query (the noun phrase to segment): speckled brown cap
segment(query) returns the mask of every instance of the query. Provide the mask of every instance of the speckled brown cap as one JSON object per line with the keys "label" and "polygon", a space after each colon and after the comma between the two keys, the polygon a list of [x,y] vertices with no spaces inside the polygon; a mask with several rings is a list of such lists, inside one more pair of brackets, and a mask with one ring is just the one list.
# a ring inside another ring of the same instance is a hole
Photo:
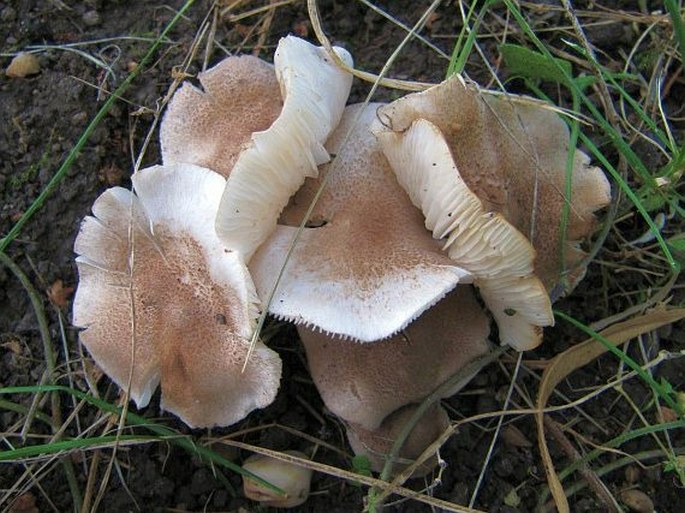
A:
{"label": "speckled brown cap", "polygon": [[[297,327],[305,347],[311,375],[328,409],[345,421],[359,425],[368,430],[376,430],[387,416],[404,405],[421,401],[465,365],[488,351],[489,321],[476,300],[471,286],[461,285],[450,294],[400,333],[388,339],[366,344],[331,337],[308,328]],[[446,391],[446,396],[454,394],[456,390]]]}
{"label": "speckled brown cap", "polygon": [[280,114],[283,104],[278,81],[272,65],[253,56],[233,56],[225,59],[212,68],[197,75],[201,88],[187,82],[180,87],[169,103],[160,128],[160,138],[163,164],[168,165],[174,163],[189,163],[208,168],[220,174],[225,178],[229,176],[241,152],[249,143],[253,132],[266,130]]}
{"label": "speckled brown cap", "polygon": [[270,404],[278,390],[281,368],[280,358],[260,342],[242,373],[258,311],[256,293],[245,264],[237,252],[225,249],[214,233],[212,223],[225,183],[221,176],[207,169],[184,164],[146,168],[132,176],[136,194],[122,188],[109,189],[100,196],[93,206],[93,216],[85,219],[75,242],[80,281],[74,301],[73,324],[83,329],[79,338],[103,370],[141,406],[146,406],[159,383],[162,388],[161,407],[176,414],[192,427],[234,424],[254,409]]}

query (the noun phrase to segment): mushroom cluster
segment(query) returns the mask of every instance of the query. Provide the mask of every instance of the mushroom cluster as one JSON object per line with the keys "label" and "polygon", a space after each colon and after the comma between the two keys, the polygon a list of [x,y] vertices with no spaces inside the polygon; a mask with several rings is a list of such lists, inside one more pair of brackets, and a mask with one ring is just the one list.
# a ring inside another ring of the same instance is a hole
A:
{"label": "mushroom cluster", "polygon": [[[191,426],[229,425],[274,400],[282,365],[277,355],[259,342],[242,373],[260,308],[297,325],[313,378],[328,409],[344,421],[354,452],[368,455],[377,470],[394,437],[417,405],[467,364],[490,350],[490,314],[501,342],[523,351],[539,345],[544,327],[552,324],[551,298],[564,282],[569,291],[582,276],[580,242],[594,230],[594,212],[610,202],[610,187],[603,173],[580,151],[570,148],[568,130],[556,113],[529,99],[490,94],[456,76],[423,92],[411,94],[389,104],[345,105],[352,77],[337,67],[325,50],[290,36],[278,45],[273,66],[251,57],[231,57],[198,76],[202,89],[186,83],[171,100],[161,128],[162,166],[140,170],[132,177],[135,194],[120,188],[107,190],[93,205],[93,217],[85,218],[75,244],[80,280],[74,307],[74,325],[82,327],[81,340],[102,368],[142,407],[161,383],[162,407],[177,414]],[[448,416],[437,404],[417,424],[401,456],[411,461],[447,426]],[[572,197],[564,197],[569,152],[573,152]],[[560,230],[565,205],[570,213],[567,231]],[[336,47],[339,57],[352,64],[348,53]]]}

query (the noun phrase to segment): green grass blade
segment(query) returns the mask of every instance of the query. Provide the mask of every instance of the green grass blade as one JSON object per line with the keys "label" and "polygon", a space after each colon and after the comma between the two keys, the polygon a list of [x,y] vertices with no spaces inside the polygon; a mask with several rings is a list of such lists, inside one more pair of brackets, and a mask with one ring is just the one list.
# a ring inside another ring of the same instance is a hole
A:
{"label": "green grass blade", "polygon": [[665,0],[664,3],[672,22],[674,32],[678,46],[682,61],[683,52],[685,52],[685,28],[678,4],[675,0]]}
{"label": "green grass blade", "polygon": [[[243,476],[247,477],[280,494],[285,494],[282,490],[250,472],[208,448],[195,444],[191,437],[179,433],[167,427],[153,422],[127,410],[126,419],[129,425],[141,427],[156,435],[159,440],[165,440],[183,449],[207,462],[215,463]],[[0,395],[33,393],[62,392],[72,395],[95,406],[101,410],[116,415],[122,415],[122,408],[118,407],[84,392],[61,385],[47,385],[45,386],[29,386],[0,388]]]}
{"label": "green grass blade", "polygon": [[685,409],[676,401],[665,387],[659,383],[646,371],[628,355],[604,337],[579,321],[563,312],[555,309],[553,315],[568,322],[605,346],[608,350],[632,369],[641,377],[674,412],[676,412],[681,419],[685,419]]}

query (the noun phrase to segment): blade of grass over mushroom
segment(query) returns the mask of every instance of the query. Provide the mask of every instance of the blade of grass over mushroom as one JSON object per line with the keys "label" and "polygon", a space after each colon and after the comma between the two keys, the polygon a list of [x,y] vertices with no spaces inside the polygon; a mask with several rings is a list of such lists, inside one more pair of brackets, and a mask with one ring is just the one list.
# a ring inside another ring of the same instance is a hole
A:
{"label": "blade of grass over mushroom", "polygon": [[[317,167],[331,159],[323,145],[331,132],[338,124],[351,87],[352,76],[341,70],[333,63],[325,50],[297,38],[290,36],[281,40],[274,56],[276,72],[284,98],[283,111],[268,130],[252,134],[251,144],[240,155],[229,177],[216,220],[216,230],[221,240],[229,247],[238,251],[248,260],[257,248],[275,228],[279,214],[307,177],[317,177]],[[344,49],[335,49],[341,58],[351,64],[351,57]]]}
{"label": "blade of grass over mushroom", "polygon": [[190,436],[182,434],[166,426],[158,424],[147,418],[135,414],[120,407],[81,391],[60,385],[50,385],[48,386],[36,386],[8,387],[0,388],[0,395],[44,393],[49,392],[60,392],[68,394],[95,406],[102,411],[119,416],[125,413],[124,420],[127,425],[140,427],[156,435],[160,441],[164,440],[183,449],[192,455],[199,456],[202,460],[215,463],[240,475],[246,475],[278,493],[283,493],[279,489],[261,478],[246,471],[240,466],[227,459],[216,452],[204,446],[196,444]]}
{"label": "blade of grass over mushroom", "polygon": [[553,324],[550,300],[544,286],[534,274],[533,261],[535,253],[528,240],[499,214],[487,213],[478,197],[468,189],[458,171],[446,142],[438,128],[428,121],[419,119],[402,133],[383,131],[377,133],[384,151],[400,183],[416,206],[424,212],[426,226],[436,239],[445,239],[444,248],[456,263],[473,274],[485,302],[498,322],[501,341],[519,350],[529,349],[540,344],[542,334],[540,328]]}
{"label": "blade of grass over mushroom", "polygon": [[[280,282],[285,274],[287,265],[314,210],[326,187],[329,174],[322,181],[311,199],[310,203],[300,222],[295,235],[292,239],[283,259],[279,264],[276,278],[263,303],[264,308],[257,322],[257,327],[253,336],[252,343],[254,345],[265,322],[270,307],[273,303]],[[440,2],[436,0],[424,12],[423,14],[386,61],[378,75],[361,77],[365,80],[371,81],[372,85],[363,104],[367,105],[380,85],[384,83],[384,78],[402,50],[420,28],[424,26],[430,16],[437,8]],[[345,64],[336,53],[332,45],[323,31],[316,0],[307,0],[308,13],[318,40],[336,62],[341,66]],[[352,134],[352,128],[341,139],[340,145],[344,148]],[[410,87],[411,90],[423,89],[425,87]],[[357,121],[352,122],[352,127],[356,126]],[[333,161],[332,166],[336,162],[337,156]],[[354,76],[359,76],[356,72]]]}
{"label": "blade of grass over mushroom", "polygon": [[193,4],[195,0],[187,0],[165,27],[145,54],[138,65],[115,90],[107,99],[88,125],[62,164],[39,195],[30,205],[11,229],[0,241],[0,252],[4,252],[28,222],[43,205],[46,200],[59,185],[65,177],[74,162],[96,128],[105,117],[117,99],[121,97],[136,77],[140,75],[159,47],[166,39],[168,34],[184,16],[186,12]]}

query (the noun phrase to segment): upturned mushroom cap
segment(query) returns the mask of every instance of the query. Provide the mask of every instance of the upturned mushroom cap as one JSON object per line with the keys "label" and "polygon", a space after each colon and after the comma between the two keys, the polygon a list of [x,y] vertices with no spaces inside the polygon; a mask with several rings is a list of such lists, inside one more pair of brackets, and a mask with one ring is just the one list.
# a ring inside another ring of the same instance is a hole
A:
{"label": "upturned mushroom cap", "polygon": [[201,88],[187,81],[178,89],[169,103],[160,128],[160,139],[163,163],[167,165],[175,163],[189,163],[208,168],[228,178],[240,153],[249,143],[253,132],[266,130],[279,115],[283,104],[273,65],[252,56],[233,56],[225,59],[212,68],[197,75]]}
{"label": "upturned mushroom cap", "polygon": [[[398,183],[369,127],[376,119],[377,103],[364,107],[360,105],[347,107],[340,124],[327,143],[327,149],[338,157],[334,163],[323,167],[320,180],[308,180],[283,213],[280,226],[255,255],[250,264],[260,298],[268,297],[301,221],[325,175],[328,182],[310,220],[310,225],[319,227],[305,229],[290,257],[269,310],[276,317],[342,337],[367,342],[389,337],[403,328],[442,298],[461,281],[468,281],[468,274],[452,262],[425,228],[421,212],[414,207]],[[354,131],[342,147],[343,138],[356,120]]]}
{"label": "upturned mushroom cap", "polygon": [[[594,211],[607,205],[610,200],[610,186],[602,171],[589,165],[589,159],[577,150],[573,172],[573,194],[571,198],[564,197],[569,141],[568,129],[557,114],[534,100],[509,95],[499,96],[480,92],[475,86],[467,85],[459,75],[421,93],[411,94],[379,109],[379,119],[390,131],[403,132],[417,119],[425,119],[436,125],[444,136],[460,173],[467,185],[483,203],[486,211],[500,212],[515,227],[530,239],[537,253],[535,266],[537,274],[550,291],[579,259],[578,243],[593,231],[595,224]],[[566,241],[560,241],[561,214],[566,201],[570,201],[570,216]],[[568,262],[562,270],[562,254]],[[574,271],[576,277],[582,276],[582,272]]]}
{"label": "upturned mushroom cap", "polygon": [[[356,455],[362,455],[368,457],[372,471],[381,472],[394,443],[406,424],[415,413],[417,405],[413,404],[404,407],[394,412],[386,418],[378,429],[368,430],[359,425],[347,424],[347,434],[349,443]],[[446,412],[439,403],[435,403],[426,411],[407,438],[393,467],[395,473],[402,470],[422,454],[449,426],[449,418]],[[435,456],[418,466],[411,477],[416,478],[424,476],[433,470],[438,462]]]}
{"label": "upturned mushroom cap", "polygon": [[[324,48],[314,46],[301,39],[290,36],[280,41],[274,57],[275,68],[284,102],[281,113],[268,129],[253,134],[249,146],[242,151],[229,177],[216,220],[216,230],[221,240],[229,247],[235,248],[248,260],[257,248],[276,227],[278,217],[292,195],[300,188],[306,177],[317,177],[317,166],[329,161],[329,155],[323,144],[340,120],[351,86],[352,76],[336,66]],[[336,48],[337,54],[351,65],[352,58],[344,49]]]}
{"label": "upturned mushroom cap", "polygon": [[130,387],[130,394],[139,407],[146,405],[161,381],[163,408],[172,412],[194,427],[232,424],[242,419],[253,409],[266,406],[273,400],[279,385],[281,363],[278,355],[258,342],[245,371],[241,373],[258,312],[256,293],[245,264],[237,252],[225,249],[214,233],[212,223],[225,182],[221,176],[209,170],[186,164],[147,168],[136,173],[133,178],[136,194],[118,187],[105,191],[93,205],[93,216],[85,219],[75,242],[80,280],[74,303],[73,324],[83,329],[80,339],[103,370],[122,388]]}
{"label": "upturned mushroom cap", "polygon": [[[328,409],[338,417],[372,431],[377,429],[385,418],[400,407],[421,401],[468,363],[488,351],[489,322],[482,309],[475,299],[472,287],[463,285],[458,287],[449,295],[411,324],[401,334],[370,344],[360,344],[353,341],[336,339],[305,327],[297,327],[306,351],[311,375]],[[446,397],[455,394],[457,389],[446,391]]]}
{"label": "upturned mushroom cap", "polygon": [[413,203],[424,212],[426,225],[436,239],[442,240],[450,258],[473,274],[475,283],[488,307],[498,323],[501,341],[519,350],[529,349],[538,345],[542,337],[541,327],[552,325],[554,321],[550,299],[544,286],[534,273],[535,251],[526,237],[518,231],[499,213],[486,212],[481,201],[466,185],[454,162],[450,151],[439,129],[429,121],[419,119],[403,132],[379,131],[377,135],[399,182],[409,195]]}

